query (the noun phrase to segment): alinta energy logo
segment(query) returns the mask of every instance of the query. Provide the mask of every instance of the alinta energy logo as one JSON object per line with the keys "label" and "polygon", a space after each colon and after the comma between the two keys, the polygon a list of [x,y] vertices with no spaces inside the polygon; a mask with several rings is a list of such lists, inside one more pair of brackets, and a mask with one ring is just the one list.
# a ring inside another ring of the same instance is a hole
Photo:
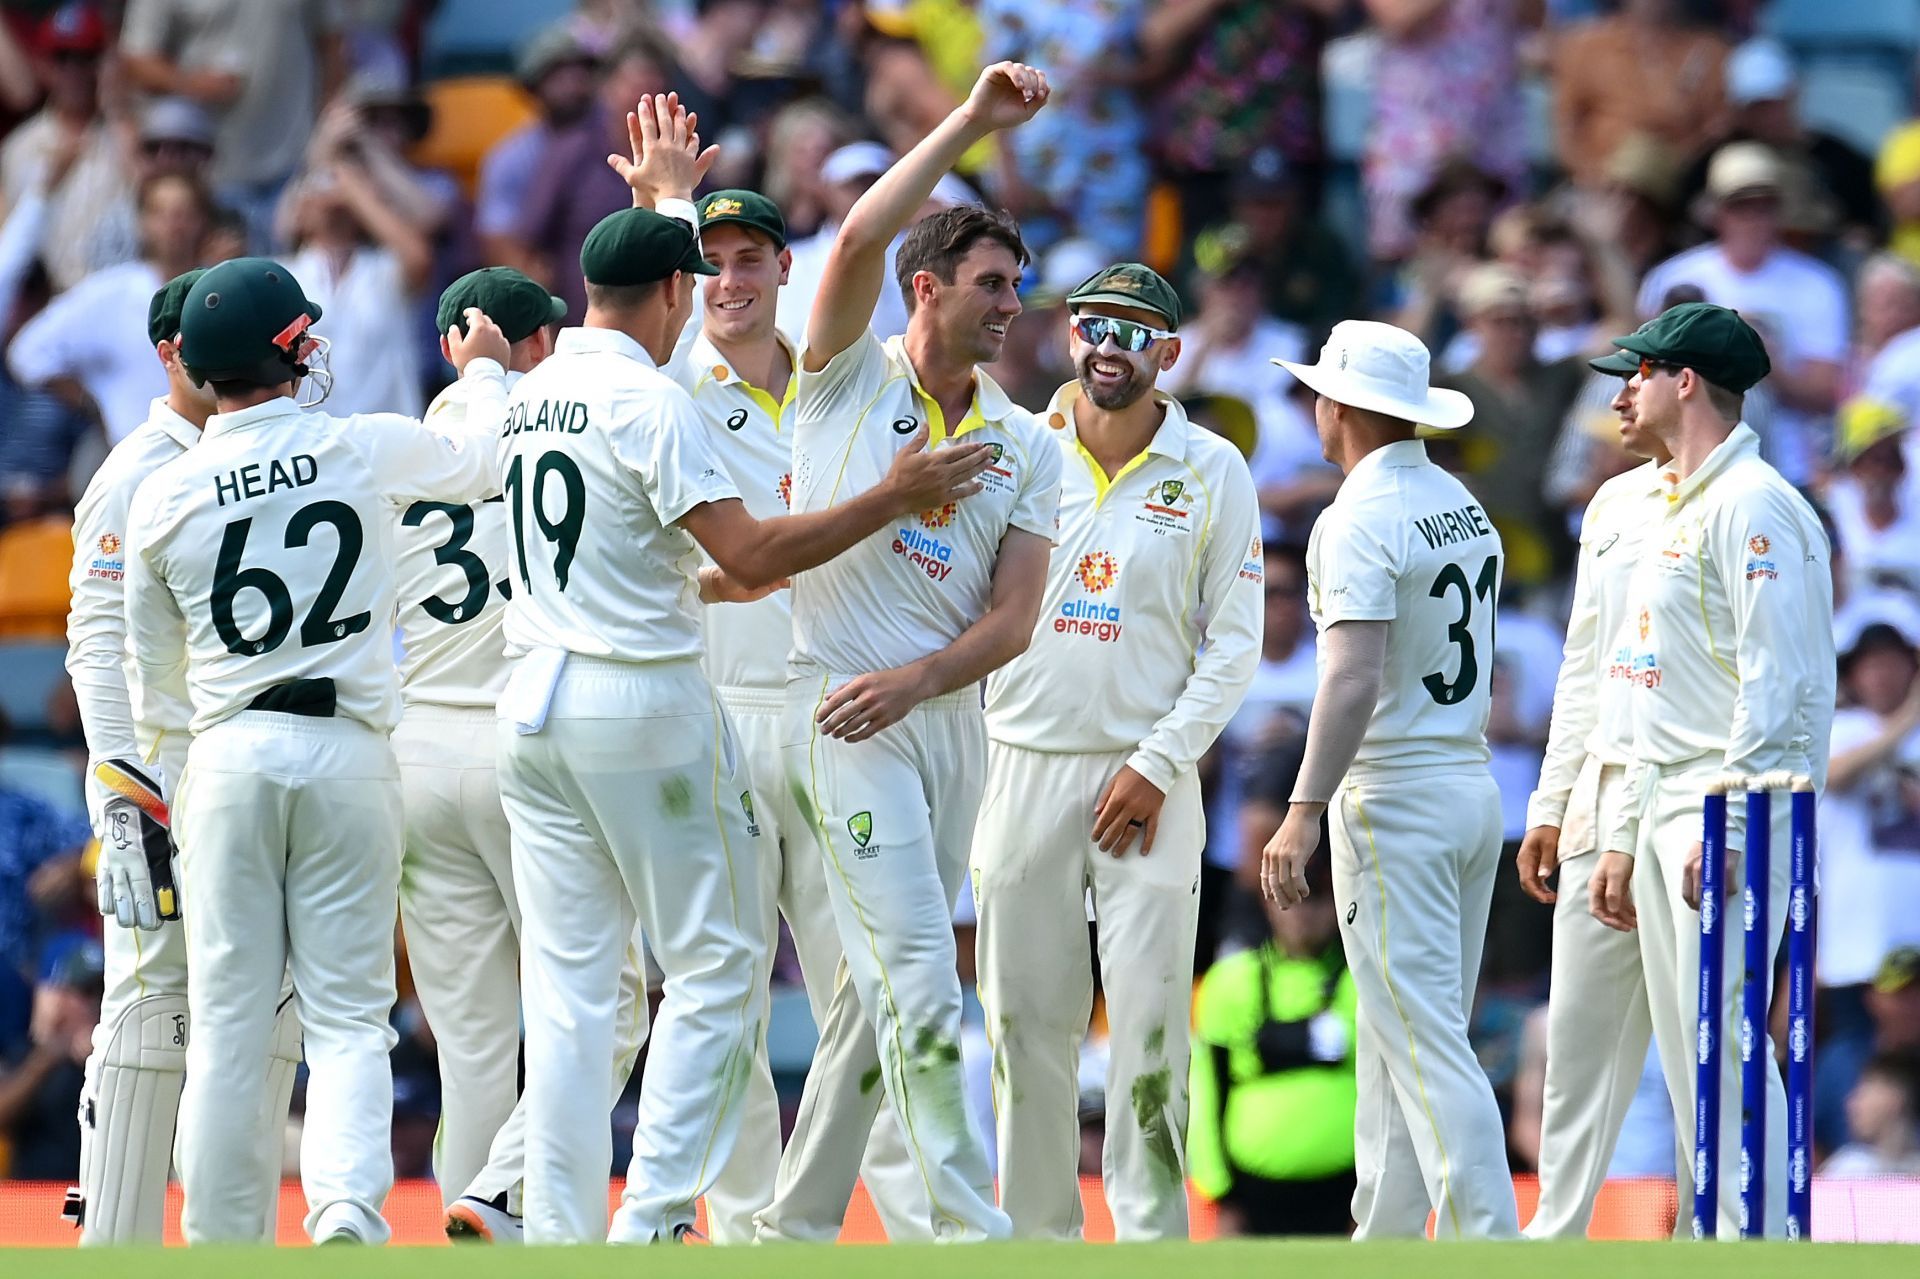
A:
{"label": "alinta energy logo", "polygon": [[96,543],[97,554],[91,558],[87,571],[87,577],[114,582],[122,581],[124,577],[124,561],[120,555],[123,547],[122,538],[112,533],[101,534]]}
{"label": "alinta energy logo", "polygon": [[792,502],[793,477],[790,471],[781,476],[777,484],[777,492],[783,505],[786,509],[791,510]]}
{"label": "alinta energy logo", "polygon": [[[1100,643],[1116,642],[1122,631],[1122,610],[1116,605],[1096,599],[1075,598],[1062,601],[1053,625],[1056,633],[1089,637]],[[1106,551],[1094,551],[1081,556],[1074,572],[1080,585],[1091,595],[1099,596],[1115,586],[1120,567],[1116,558]]]}
{"label": "alinta energy logo", "polygon": [[941,507],[920,513],[917,519],[920,527],[904,526],[898,528],[890,549],[934,582],[944,581],[951,572],[954,550],[951,544],[924,531],[943,529],[951,525],[957,515],[957,503],[947,503]]}
{"label": "alinta energy logo", "polygon": [[940,507],[922,512],[917,517],[922,526],[931,529],[941,529],[950,525],[957,516],[957,503],[949,502]]}

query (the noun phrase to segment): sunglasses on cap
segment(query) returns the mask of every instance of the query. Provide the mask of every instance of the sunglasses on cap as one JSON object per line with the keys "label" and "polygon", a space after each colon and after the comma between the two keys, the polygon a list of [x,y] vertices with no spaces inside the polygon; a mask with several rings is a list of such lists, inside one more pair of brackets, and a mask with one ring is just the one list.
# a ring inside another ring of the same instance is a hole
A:
{"label": "sunglasses on cap", "polygon": [[1176,336],[1173,332],[1154,328],[1131,321],[1104,316],[1075,316],[1072,329],[1088,344],[1097,347],[1110,337],[1118,348],[1129,353],[1138,353],[1145,350],[1153,341],[1168,339]]}

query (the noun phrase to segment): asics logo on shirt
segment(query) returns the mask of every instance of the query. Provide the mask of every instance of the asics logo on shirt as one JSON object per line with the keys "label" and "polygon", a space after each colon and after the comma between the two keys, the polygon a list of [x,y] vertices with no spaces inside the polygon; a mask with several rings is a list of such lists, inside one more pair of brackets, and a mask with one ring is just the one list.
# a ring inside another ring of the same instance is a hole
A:
{"label": "asics logo on shirt", "polygon": [[1595,553],[1596,558],[1604,555],[1620,540],[1620,533],[1615,533],[1596,548]]}
{"label": "asics logo on shirt", "polygon": [[896,419],[891,424],[892,431],[896,434],[904,436],[913,434],[919,427],[918,419],[909,416]]}

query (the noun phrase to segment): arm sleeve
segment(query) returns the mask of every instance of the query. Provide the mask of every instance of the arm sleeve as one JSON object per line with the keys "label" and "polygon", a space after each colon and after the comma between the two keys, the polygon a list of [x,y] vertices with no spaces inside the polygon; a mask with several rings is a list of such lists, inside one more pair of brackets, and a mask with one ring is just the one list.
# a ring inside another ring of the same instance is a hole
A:
{"label": "arm sleeve", "polygon": [[[1221,494],[1219,514],[1201,552],[1199,614],[1207,619],[1202,648],[1180,695],[1128,761],[1131,768],[1166,793],[1177,776],[1193,768],[1241,704],[1259,664],[1265,610],[1262,563],[1254,551],[1258,530],[1257,501],[1250,475],[1243,466],[1235,466]],[[1049,449],[1058,467],[1058,449]]]}
{"label": "arm sleeve", "polygon": [[[1781,769],[1810,773],[1830,738],[1835,660],[1832,633],[1828,550],[1821,535],[1804,524],[1796,496],[1769,488],[1748,494],[1718,511],[1710,531],[1714,563],[1733,623],[1732,668],[1737,686],[1723,766],[1728,773],[1753,774]],[[1728,841],[1733,848],[1744,831],[1744,805],[1729,802]]]}
{"label": "arm sleeve", "polygon": [[[870,327],[844,350],[836,354],[819,372],[807,372],[802,365],[796,367],[795,415],[798,420],[815,422],[836,418],[843,419],[852,427],[864,405],[858,401],[864,388],[869,395],[884,382],[886,357],[883,345]],[[1046,535],[1051,538],[1054,530],[1049,526]]]}
{"label": "arm sleeve", "polygon": [[67,625],[68,646],[66,668],[74,688],[90,757],[95,760],[118,757],[133,758],[138,754],[125,668],[127,641],[125,576],[130,490],[107,470],[79,503],[73,528],[74,560],[70,575],[71,602]]}
{"label": "arm sleeve", "polygon": [[128,0],[118,41],[123,52],[139,55],[163,55],[167,29],[166,0]]}
{"label": "arm sleeve", "polygon": [[460,382],[468,389],[464,415],[440,414],[435,420],[448,428],[445,432],[415,419],[395,414],[362,414],[350,438],[360,439],[369,453],[368,462],[377,482],[387,487],[384,496],[396,505],[425,500],[466,504],[500,491],[494,447],[505,418],[507,399],[504,371],[491,358],[472,361]]}
{"label": "arm sleeve", "polygon": [[1390,524],[1368,519],[1365,508],[1343,510],[1336,516],[1331,507],[1316,530],[1310,546],[1310,583],[1316,621],[1324,629],[1345,621],[1392,621],[1396,612],[1395,590],[1398,573],[1398,556],[1373,530],[1399,524],[1396,516]]}
{"label": "arm sleeve", "polygon": [[1059,528],[1058,509],[1062,478],[1061,453],[1052,440],[1042,437],[1027,466],[1025,478],[1019,490],[1009,520],[1011,525],[1046,539],[1050,544],[1057,542]]}
{"label": "arm sleeve", "polygon": [[9,348],[7,357],[15,379],[25,386],[38,386],[62,376],[80,377],[94,361],[100,324],[91,292],[84,283],[59,296],[18,330]]}
{"label": "arm sleeve", "polygon": [[154,515],[151,502],[136,493],[129,519],[126,580],[126,613],[127,637],[124,661],[130,708],[140,758],[149,759],[156,753],[161,734],[170,726],[164,709],[169,704],[161,690],[184,682],[186,658],[184,615],[163,577],[159,548],[154,541]]}
{"label": "arm sleeve", "polygon": [[1321,670],[1307,736],[1305,757],[1291,797],[1294,803],[1329,803],[1352,763],[1376,707],[1384,675],[1388,626],[1385,622],[1348,622],[1327,627],[1320,638]]}
{"label": "arm sleeve", "polygon": [[724,460],[719,456],[691,398],[678,385],[658,393],[646,392],[615,412],[624,425],[608,435],[615,457],[636,475],[662,526],[672,526],[700,504],[740,498]]}
{"label": "arm sleeve", "polygon": [[1527,826],[1561,826],[1576,778],[1586,757],[1586,743],[1597,721],[1596,696],[1600,644],[1598,609],[1592,586],[1593,563],[1590,548],[1593,531],[1590,527],[1582,536],[1576,572],[1573,603],[1559,672],[1556,681],[1550,725],[1539,781],[1528,803]]}

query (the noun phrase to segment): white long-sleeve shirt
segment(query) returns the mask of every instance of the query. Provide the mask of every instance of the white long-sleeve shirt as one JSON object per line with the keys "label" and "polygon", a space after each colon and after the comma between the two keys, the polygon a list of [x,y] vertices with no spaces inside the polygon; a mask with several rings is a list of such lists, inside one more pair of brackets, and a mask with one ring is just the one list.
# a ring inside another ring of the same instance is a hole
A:
{"label": "white long-sleeve shirt", "polygon": [[1190,422],[1178,401],[1156,392],[1164,417],[1149,446],[1110,479],[1076,437],[1072,408],[1082,389],[1074,382],[1058,391],[1045,418],[1060,452],[1059,527],[1041,613],[1031,647],[987,679],[986,713],[991,739],[1030,750],[1065,753],[1133,752],[1127,765],[1165,792],[1196,764],[1238,709],[1259,664],[1264,616],[1263,573],[1257,497],[1247,464],[1233,445]]}
{"label": "white long-sleeve shirt", "polygon": [[[201,431],[160,399],[153,401],[148,419],[110,452],[77,504],[73,530],[74,560],[70,576],[72,600],[67,622],[68,650],[65,664],[75,691],[91,761],[139,756],[124,664],[128,631],[125,582],[125,555],[129,512],[136,490],[148,476],[195,445]],[[183,679],[155,686],[150,697],[154,722],[164,730],[185,731],[191,712]]]}
{"label": "white long-sleeve shirt", "polygon": [[[1605,482],[1592,497],[1582,522],[1572,608],[1554,694],[1551,723],[1539,780],[1528,803],[1526,826],[1566,826],[1575,784],[1589,756],[1606,765],[1629,764],[1633,745],[1628,681],[1605,678],[1615,654],[1612,639],[1621,633],[1633,569],[1666,508],[1659,468],[1651,462]],[[1562,848],[1562,858],[1594,850],[1590,838]]]}
{"label": "white long-sleeve shirt", "polygon": [[359,720],[380,733],[392,731],[400,704],[389,623],[395,612],[394,508],[423,500],[464,503],[486,496],[498,487],[491,449],[505,414],[504,372],[492,360],[478,360],[465,373],[475,384],[467,434],[449,438],[410,418],[379,413],[341,419],[303,411],[285,397],[209,418],[199,444],[152,474],[133,497],[127,539],[128,686],[135,727],[144,755],[166,724],[157,693],[184,677],[192,705],[191,731],[197,734],[249,707],[255,697],[291,680],[326,678],[335,682],[336,715]]}
{"label": "white long-sleeve shirt", "polygon": [[[1699,763],[1728,773],[1751,774],[1784,769],[1810,775],[1824,788],[1836,688],[1836,664],[1832,628],[1830,548],[1823,529],[1806,501],[1759,454],[1757,436],[1742,424],[1684,481],[1664,472],[1665,512],[1644,547],[1630,581],[1627,612],[1614,644],[1627,660],[1610,662],[1607,678],[1628,684],[1634,760],[1661,768]],[[1633,794],[1611,822],[1604,847],[1625,851],[1636,847],[1639,802]],[[1744,811],[1729,805],[1728,846],[1738,847]]]}
{"label": "white long-sleeve shirt", "polygon": [[145,324],[152,297],[167,281],[154,266],[137,260],[95,272],[58,297],[18,330],[6,354],[17,382],[32,388],[62,376],[77,380],[97,404],[110,441],[117,443],[145,419],[148,402],[168,392],[165,370],[156,357]]}

